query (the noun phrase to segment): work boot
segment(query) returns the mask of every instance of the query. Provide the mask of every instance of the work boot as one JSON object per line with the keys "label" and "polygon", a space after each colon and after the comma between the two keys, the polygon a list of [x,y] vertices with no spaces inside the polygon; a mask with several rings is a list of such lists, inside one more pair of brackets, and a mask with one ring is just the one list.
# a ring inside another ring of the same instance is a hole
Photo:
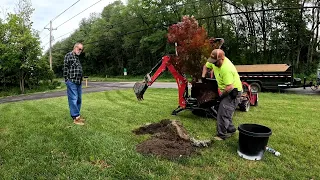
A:
{"label": "work boot", "polygon": [[232,134],[227,133],[226,135],[222,136],[218,134],[213,138],[218,141],[226,140],[226,139],[231,137]]}
{"label": "work boot", "polygon": [[84,125],[84,122],[80,117],[79,115],[78,117],[74,118],[74,124],[80,125]]}
{"label": "work boot", "polygon": [[234,127],[230,128],[227,129],[227,134],[229,134],[231,136],[232,135],[236,132],[236,128]]}
{"label": "work boot", "polygon": [[220,141],[224,140],[224,139],[218,136],[215,136],[214,139],[218,141]]}
{"label": "work boot", "polygon": [[80,121],[81,121],[85,122],[85,118],[81,116],[80,117]]}

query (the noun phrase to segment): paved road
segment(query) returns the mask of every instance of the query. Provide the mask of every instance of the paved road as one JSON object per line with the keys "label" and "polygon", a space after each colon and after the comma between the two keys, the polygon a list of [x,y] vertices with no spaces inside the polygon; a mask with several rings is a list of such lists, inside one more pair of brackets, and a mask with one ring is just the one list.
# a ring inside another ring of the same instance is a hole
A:
{"label": "paved road", "polygon": [[309,87],[304,87],[306,88],[300,87],[302,88],[289,88],[284,90],[285,93],[303,94],[308,95],[320,95],[320,89],[318,89],[314,91]]}
{"label": "paved road", "polygon": [[[88,82],[88,86],[87,88],[83,88],[83,93],[99,92],[104,91],[121,89],[125,89],[132,88],[134,84],[134,82],[120,82],[122,83],[116,82]],[[66,96],[66,90],[61,91],[49,92],[38,93],[26,95],[21,95],[2,98],[0,98],[0,104],[3,103],[15,102],[19,101],[30,100],[40,99],[57,97]],[[149,88],[177,88],[177,84],[175,83],[155,83]]]}
{"label": "paved road", "polygon": [[[121,89],[125,89],[132,88],[134,84],[134,82],[88,82],[88,86],[87,88],[83,88],[83,93],[99,92],[104,91]],[[21,95],[2,98],[0,98],[0,104],[3,103],[15,102],[19,101],[30,100],[48,98],[66,96],[66,90],[62,90],[64,91],[46,92],[33,94],[25,95]],[[306,89],[300,88],[293,88],[284,90],[285,93],[294,93],[301,94],[316,95],[320,95],[320,89],[314,91],[309,87],[304,88]],[[174,82],[156,82],[151,86],[148,88],[177,88],[177,84]]]}

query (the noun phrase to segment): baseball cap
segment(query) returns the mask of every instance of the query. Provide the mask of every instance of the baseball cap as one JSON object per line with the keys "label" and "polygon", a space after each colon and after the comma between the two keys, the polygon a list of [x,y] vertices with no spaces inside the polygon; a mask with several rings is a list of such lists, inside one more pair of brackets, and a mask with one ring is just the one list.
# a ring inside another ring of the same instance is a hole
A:
{"label": "baseball cap", "polygon": [[213,63],[217,62],[217,59],[212,56],[210,56],[207,61],[211,63]]}
{"label": "baseball cap", "polygon": [[224,52],[220,49],[214,49],[211,53],[209,58],[208,58],[207,62],[215,64],[218,60],[218,58],[222,51],[222,53]]}

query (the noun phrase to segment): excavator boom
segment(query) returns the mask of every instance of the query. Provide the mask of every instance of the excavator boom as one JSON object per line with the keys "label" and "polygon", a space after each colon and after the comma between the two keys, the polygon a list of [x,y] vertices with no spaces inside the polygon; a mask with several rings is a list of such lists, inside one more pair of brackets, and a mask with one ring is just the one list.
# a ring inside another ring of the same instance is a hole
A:
{"label": "excavator boom", "polygon": [[[164,56],[152,69],[150,72],[146,74],[144,80],[141,82],[136,82],[133,88],[136,96],[138,100],[143,100],[143,96],[148,87],[152,85],[157,79],[161,74],[167,70],[173,75],[176,80],[178,86],[179,94],[179,105],[182,109],[186,107],[186,102],[185,97],[189,96],[188,95],[188,87],[188,83],[187,78],[179,73],[170,62],[171,56]],[[153,71],[156,70],[155,72]]]}

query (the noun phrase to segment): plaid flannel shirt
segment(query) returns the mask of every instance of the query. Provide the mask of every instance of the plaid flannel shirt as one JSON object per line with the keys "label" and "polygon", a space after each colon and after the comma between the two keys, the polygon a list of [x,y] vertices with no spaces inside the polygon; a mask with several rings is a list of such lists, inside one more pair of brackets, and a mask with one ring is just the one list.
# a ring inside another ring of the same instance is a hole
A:
{"label": "plaid flannel shirt", "polygon": [[69,80],[77,84],[81,84],[82,80],[83,73],[81,64],[78,56],[77,56],[72,52],[70,52],[65,55],[64,62],[63,75],[65,79],[65,81]]}

